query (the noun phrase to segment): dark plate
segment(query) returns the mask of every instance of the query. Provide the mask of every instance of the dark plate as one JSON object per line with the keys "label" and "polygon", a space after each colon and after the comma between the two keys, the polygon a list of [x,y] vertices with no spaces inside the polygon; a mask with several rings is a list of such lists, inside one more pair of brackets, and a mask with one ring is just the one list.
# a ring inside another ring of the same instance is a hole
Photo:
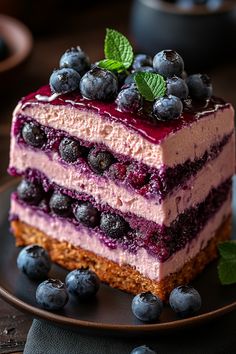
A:
{"label": "dark plate", "polygon": [[[217,272],[217,262],[211,263],[199,277],[193,282],[193,286],[199,291],[202,297],[203,303],[201,310],[198,316],[182,320],[178,319],[168,306],[165,306],[159,322],[154,324],[144,324],[136,320],[132,314],[131,307],[132,295],[113,289],[103,284],[96,299],[91,302],[86,303],[71,301],[67,304],[64,310],[52,313],[41,309],[36,305],[35,298],[36,282],[31,281],[17,270],[16,264],[16,260],[19,250],[15,247],[13,238],[10,233],[9,228],[8,216],[10,193],[15,187],[15,181],[0,188],[0,290],[1,297],[19,309],[30,314],[34,317],[40,318],[68,328],[92,333],[124,335],[151,334],[160,331],[167,331],[180,329],[199,324],[222,315],[236,309],[236,285],[228,286],[221,286],[218,279]],[[54,265],[51,272],[50,277],[58,278],[64,280],[67,272],[59,266]],[[236,199],[233,204],[236,213]]]}

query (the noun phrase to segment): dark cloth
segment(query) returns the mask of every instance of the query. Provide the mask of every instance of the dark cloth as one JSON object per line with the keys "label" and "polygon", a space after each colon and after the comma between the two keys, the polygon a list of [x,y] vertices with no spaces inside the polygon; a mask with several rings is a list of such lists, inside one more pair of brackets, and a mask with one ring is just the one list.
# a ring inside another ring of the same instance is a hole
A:
{"label": "dark cloth", "polygon": [[101,336],[95,336],[79,333],[73,331],[58,327],[44,321],[34,320],[27,339],[24,354],[129,354],[135,346],[146,344],[156,350],[158,354],[236,354],[236,310],[232,313],[224,316],[216,320],[210,321],[203,325],[187,329],[162,333],[158,333],[151,337],[145,337],[139,336],[132,338]]}

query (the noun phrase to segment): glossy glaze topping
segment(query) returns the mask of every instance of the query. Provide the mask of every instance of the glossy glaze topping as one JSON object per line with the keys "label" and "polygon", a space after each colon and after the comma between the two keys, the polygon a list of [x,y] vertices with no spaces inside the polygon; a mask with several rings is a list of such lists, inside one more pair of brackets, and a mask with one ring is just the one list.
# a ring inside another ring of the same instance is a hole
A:
{"label": "glossy glaze topping", "polygon": [[105,103],[101,101],[95,101],[86,99],[81,96],[79,92],[75,91],[71,93],[65,94],[58,97],[49,103],[47,100],[39,100],[37,95],[51,97],[51,91],[49,85],[42,87],[37,91],[28,95],[22,99],[22,109],[30,105],[48,104],[53,105],[69,106],[84,110],[90,110],[113,121],[117,121],[125,125],[144,137],[152,143],[157,144],[161,141],[168,135],[175,132],[180,129],[191,124],[196,120],[213,113],[218,110],[222,110],[230,107],[230,104],[226,103],[220,98],[213,97],[202,105],[199,103],[193,103],[189,100],[185,101],[184,111],[181,117],[177,120],[165,122],[154,120],[150,114],[149,107],[147,106],[138,114],[127,112],[119,112],[115,103]]}

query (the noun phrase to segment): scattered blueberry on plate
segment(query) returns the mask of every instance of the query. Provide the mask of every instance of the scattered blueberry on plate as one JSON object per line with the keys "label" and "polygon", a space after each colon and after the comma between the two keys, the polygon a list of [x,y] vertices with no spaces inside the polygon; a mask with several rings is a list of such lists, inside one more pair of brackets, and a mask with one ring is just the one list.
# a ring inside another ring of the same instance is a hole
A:
{"label": "scattered blueberry on plate", "polygon": [[55,279],[48,279],[40,284],[37,288],[36,293],[36,300],[39,305],[45,309],[50,310],[57,310],[61,309],[65,306],[68,301],[68,294],[64,283],[59,280]]}
{"label": "scattered blueberry on plate", "polygon": [[199,310],[201,307],[202,302],[201,297],[198,291],[191,286],[185,285],[181,285],[183,286],[179,286],[172,290],[172,291],[169,298],[169,303],[174,312],[179,316],[183,318],[192,316],[196,314]]}
{"label": "scattered blueberry on plate", "polygon": [[100,280],[96,274],[96,273],[90,270],[90,269],[80,268],[82,269],[77,269],[69,273],[68,274],[65,281],[67,289],[68,289],[69,293],[79,298],[80,299],[85,299],[85,300],[95,296],[99,289],[100,285]]}
{"label": "scattered blueberry on plate", "polygon": [[146,293],[141,293],[137,295],[133,298],[132,305],[132,311],[135,316],[140,320],[144,322],[152,322],[158,320],[160,316],[163,309],[163,304],[160,298],[150,292],[144,292]]}
{"label": "scattered blueberry on plate", "polygon": [[152,349],[145,345],[143,345],[138,347],[137,347],[132,350],[130,354],[157,354],[156,351],[152,350]]}
{"label": "scattered blueberry on plate", "polygon": [[30,278],[33,279],[42,279],[48,276],[48,274],[51,268],[51,261],[49,256],[46,250],[43,248],[37,245],[30,245],[21,250],[17,258],[17,267],[25,274]]}

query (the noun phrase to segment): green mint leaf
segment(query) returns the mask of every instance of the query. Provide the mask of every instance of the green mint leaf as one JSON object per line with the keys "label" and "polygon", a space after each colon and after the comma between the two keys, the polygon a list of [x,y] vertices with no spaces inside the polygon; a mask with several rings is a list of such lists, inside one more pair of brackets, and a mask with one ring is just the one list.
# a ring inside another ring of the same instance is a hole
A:
{"label": "green mint leaf", "polygon": [[164,79],[161,75],[155,73],[145,72],[137,72],[137,73],[134,77],[134,79],[137,85],[137,87],[139,91],[144,98],[149,101],[153,101],[158,98],[163,97],[166,93],[166,83]]}
{"label": "green mint leaf", "polygon": [[112,59],[105,59],[103,60],[102,60],[98,63],[99,67],[112,71],[121,72],[125,70],[125,69],[124,65],[120,62]]}
{"label": "green mint leaf", "polygon": [[236,283],[236,256],[235,259],[233,259],[229,260],[221,258],[218,267],[218,272],[220,280],[222,285],[229,285],[235,283]]}
{"label": "green mint leaf", "polygon": [[112,29],[107,29],[106,31],[105,44],[105,49],[104,47],[105,55],[106,59],[110,59],[122,63],[125,69],[128,69],[131,65],[133,61],[133,50],[131,45],[126,37],[117,31],[116,31]]}
{"label": "green mint leaf", "polygon": [[226,241],[226,242],[219,244],[218,247],[221,258],[218,265],[218,272],[220,280],[223,285],[227,285],[231,284],[236,283],[236,242],[234,241]]}
{"label": "green mint leaf", "polygon": [[228,259],[235,258],[236,261],[236,243],[235,241],[225,241],[227,242],[220,243],[218,246],[219,252],[222,258]]}

